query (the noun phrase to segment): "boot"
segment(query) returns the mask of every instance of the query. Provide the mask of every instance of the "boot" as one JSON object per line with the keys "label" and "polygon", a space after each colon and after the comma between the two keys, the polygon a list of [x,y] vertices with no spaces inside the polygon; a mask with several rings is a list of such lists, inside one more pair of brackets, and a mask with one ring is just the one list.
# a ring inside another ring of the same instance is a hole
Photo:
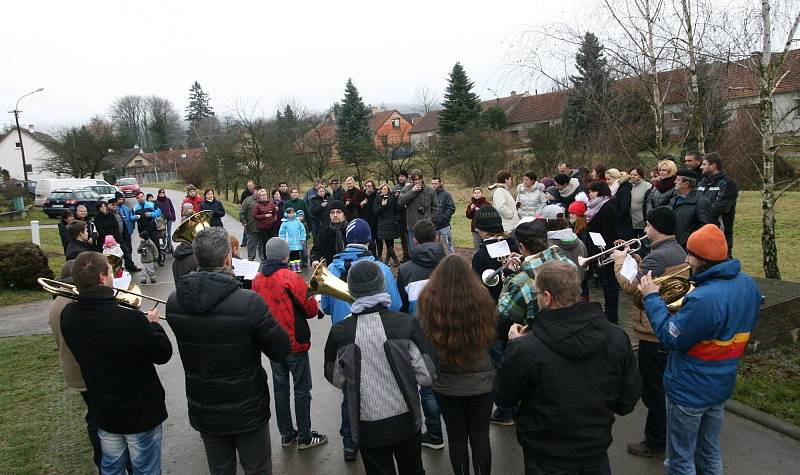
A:
{"label": "boot", "polygon": [[[400,264],[398,259],[396,255],[393,252],[390,256],[393,262],[395,267],[399,267]],[[389,263],[388,261],[389,259],[387,256],[387,266]]]}

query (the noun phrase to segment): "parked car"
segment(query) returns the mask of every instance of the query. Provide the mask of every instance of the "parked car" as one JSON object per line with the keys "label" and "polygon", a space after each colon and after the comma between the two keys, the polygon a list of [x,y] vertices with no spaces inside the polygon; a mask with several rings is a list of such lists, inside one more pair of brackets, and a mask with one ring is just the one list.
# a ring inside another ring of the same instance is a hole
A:
{"label": "parked car", "polygon": [[29,180],[28,181],[12,179],[11,180],[0,183],[0,190],[4,191],[14,189],[20,189],[24,188],[29,195],[31,199],[35,199],[35,191],[37,183],[38,182]]}
{"label": "parked car", "polygon": [[84,190],[89,190],[93,191],[98,194],[101,198],[107,202],[112,201],[116,199],[116,192],[120,190],[116,186],[110,185],[95,185],[91,186],[83,187]]}
{"label": "parked car", "polygon": [[42,205],[43,212],[50,218],[56,218],[60,217],[65,209],[68,209],[75,213],[77,206],[82,205],[86,206],[89,216],[96,214],[98,203],[101,199],[100,195],[91,190],[77,189],[78,190],[68,189],[59,189],[50,193]]}
{"label": "parked car", "polygon": [[129,177],[127,178],[122,178],[117,180],[115,184],[124,194],[126,198],[134,197],[140,190],[140,187],[136,178]]}
{"label": "parked car", "polygon": [[46,178],[37,180],[35,191],[35,205],[42,205],[45,200],[52,191],[64,189],[79,189],[87,186],[102,185],[110,185],[106,181],[101,179],[81,178],[67,178],[63,179]]}

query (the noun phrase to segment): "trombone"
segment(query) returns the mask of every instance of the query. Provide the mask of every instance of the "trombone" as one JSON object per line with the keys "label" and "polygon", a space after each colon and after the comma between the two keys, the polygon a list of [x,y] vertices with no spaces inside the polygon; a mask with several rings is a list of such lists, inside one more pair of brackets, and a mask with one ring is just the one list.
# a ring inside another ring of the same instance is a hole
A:
{"label": "trombone", "polygon": [[[168,303],[164,300],[142,294],[138,286],[131,284],[128,289],[114,289],[114,298],[119,305],[135,310],[140,310],[143,298],[149,300],[163,304]],[[76,286],[51,279],[42,278],[38,278],[37,281],[45,291],[54,295],[77,300],[79,293]],[[166,319],[164,316],[160,316],[161,319]]]}
{"label": "trombone", "polygon": [[643,242],[649,238],[646,237],[632,239],[619,244],[612,247],[592,256],[586,257],[578,257],[578,266],[583,267],[595,260],[597,261],[598,266],[603,267],[614,262],[613,252],[617,250],[623,250],[627,247],[629,247],[628,254],[636,253],[640,250]]}

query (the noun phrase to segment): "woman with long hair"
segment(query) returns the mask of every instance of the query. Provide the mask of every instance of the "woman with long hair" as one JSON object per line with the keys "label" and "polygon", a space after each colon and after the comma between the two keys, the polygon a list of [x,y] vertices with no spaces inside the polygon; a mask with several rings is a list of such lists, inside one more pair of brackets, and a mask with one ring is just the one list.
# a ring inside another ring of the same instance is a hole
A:
{"label": "woman with long hair", "polygon": [[476,475],[487,475],[491,473],[491,451],[489,435],[489,422],[493,403],[492,390],[496,372],[488,352],[496,337],[495,325],[494,300],[464,259],[456,255],[450,255],[441,261],[419,297],[417,310],[422,327],[437,353],[439,365],[439,377],[432,387],[446,425],[451,465],[455,474],[470,474],[470,459],[468,443],[472,453],[472,466]]}
{"label": "woman with long hair", "polygon": [[611,191],[612,198],[617,212],[617,233],[619,239],[628,240],[633,238],[633,232],[631,211],[632,185],[629,181],[629,176],[626,172],[613,168],[606,170],[605,179]]}
{"label": "woman with long hair", "polygon": [[[587,230],[589,234],[594,233],[600,234],[605,242],[605,249],[610,248],[618,237],[617,232],[617,212],[611,194],[611,190],[605,182],[595,181],[589,187],[589,201],[585,215],[588,222]],[[619,288],[612,265],[597,266],[597,273],[603,289],[605,314],[610,323],[618,324],[618,310]],[[589,255],[594,255],[603,251],[590,238],[587,243]]]}

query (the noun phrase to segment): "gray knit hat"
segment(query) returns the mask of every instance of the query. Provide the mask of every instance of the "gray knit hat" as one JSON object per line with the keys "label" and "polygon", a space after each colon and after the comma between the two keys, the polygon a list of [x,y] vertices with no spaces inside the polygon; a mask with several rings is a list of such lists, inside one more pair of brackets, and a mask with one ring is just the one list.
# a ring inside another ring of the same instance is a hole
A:
{"label": "gray knit hat", "polygon": [[378,294],[385,291],[384,277],[382,269],[374,262],[367,260],[360,260],[351,265],[347,278],[348,290],[354,298],[364,297]]}
{"label": "gray knit hat", "polygon": [[287,241],[278,237],[272,237],[267,241],[265,254],[267,259],[281,260],[280,261],[288,259],[290,251]]}

